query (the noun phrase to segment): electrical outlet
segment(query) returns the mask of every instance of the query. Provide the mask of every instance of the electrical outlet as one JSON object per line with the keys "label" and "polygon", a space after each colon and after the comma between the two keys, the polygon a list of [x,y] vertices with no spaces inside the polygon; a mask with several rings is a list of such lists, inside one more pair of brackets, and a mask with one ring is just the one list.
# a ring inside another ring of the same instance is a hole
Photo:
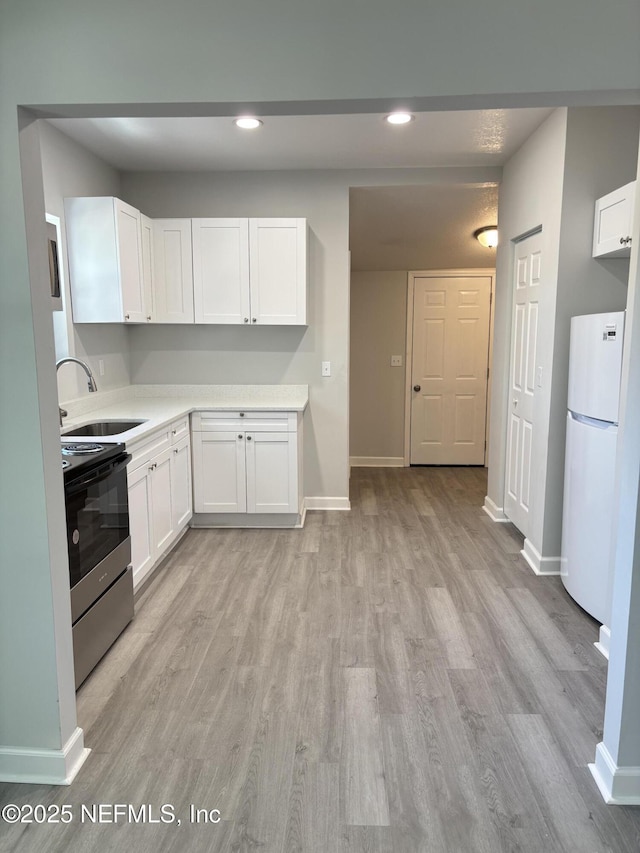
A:
{"label": "electrical outlet", "polygon": [[321,373],[322,377],[331,377],[331,365],[330,361],[323,361],[322,364]]}
{"label": "electrical outlet", "polygon": [[402,366],[402,356],[400,355],[392,355],[391,358],[391,366]]}

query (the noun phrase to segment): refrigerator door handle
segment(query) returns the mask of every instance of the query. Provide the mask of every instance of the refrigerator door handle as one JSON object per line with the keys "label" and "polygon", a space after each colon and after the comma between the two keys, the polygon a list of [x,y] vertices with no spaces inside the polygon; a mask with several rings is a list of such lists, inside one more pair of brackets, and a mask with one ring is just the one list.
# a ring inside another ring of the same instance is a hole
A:
{"label": "refrigerator door handle", "polygon": [[607,429],[612,426],[617,426],[616,422],[606,421],[590,417],[570,411],[569,414],[573,420],[598,429]]}

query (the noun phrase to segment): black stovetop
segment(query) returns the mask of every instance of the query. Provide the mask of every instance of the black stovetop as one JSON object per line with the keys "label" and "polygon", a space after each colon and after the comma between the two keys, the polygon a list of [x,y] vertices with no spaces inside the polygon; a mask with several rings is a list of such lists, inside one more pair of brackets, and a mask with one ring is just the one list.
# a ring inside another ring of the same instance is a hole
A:
{"label": "black stovetop", "polygon": [[61,439],[61,443],[63,474],[66,482],[80,474],[84,473],[125,452],[125,445],[109,443],[101,444],[97,442],[81,442]]}

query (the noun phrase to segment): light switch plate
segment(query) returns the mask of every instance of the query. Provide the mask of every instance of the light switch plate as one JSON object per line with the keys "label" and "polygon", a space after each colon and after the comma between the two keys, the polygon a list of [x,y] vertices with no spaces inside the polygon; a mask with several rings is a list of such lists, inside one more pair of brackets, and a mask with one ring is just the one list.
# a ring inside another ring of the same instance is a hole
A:
{"label": "light switch plate", "polygon": [[402,356],[400,355],[392,355],[391,358],[391,366],[402,366]]}
{"label": "light switch plate", "polygon": [[322,366],[321,373],[322,377],[331,377],[331,365],[330,361],[323,361]]}

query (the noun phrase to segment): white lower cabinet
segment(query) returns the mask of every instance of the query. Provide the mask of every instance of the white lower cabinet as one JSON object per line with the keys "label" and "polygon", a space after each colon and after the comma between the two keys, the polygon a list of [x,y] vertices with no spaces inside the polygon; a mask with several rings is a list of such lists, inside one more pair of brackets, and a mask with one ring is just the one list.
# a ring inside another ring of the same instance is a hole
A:
{"label": "white lower cabinet", "polygon": [[296,413],[225,413],[204,412],[193,414],[193,427],[194,512],[198,513],[299,514],[301,507],[301,424]]}
{"label": "white lower cabinet", "polygon": [[129,513],[134,587],[138,586],[165,553],[190,520],[192,512],[190,441],[188,436],[172,444],[172,438],[176,431],[176,423],[171,428],[146,438],[141,444],[130,448],[133,458],[128,470]]}

